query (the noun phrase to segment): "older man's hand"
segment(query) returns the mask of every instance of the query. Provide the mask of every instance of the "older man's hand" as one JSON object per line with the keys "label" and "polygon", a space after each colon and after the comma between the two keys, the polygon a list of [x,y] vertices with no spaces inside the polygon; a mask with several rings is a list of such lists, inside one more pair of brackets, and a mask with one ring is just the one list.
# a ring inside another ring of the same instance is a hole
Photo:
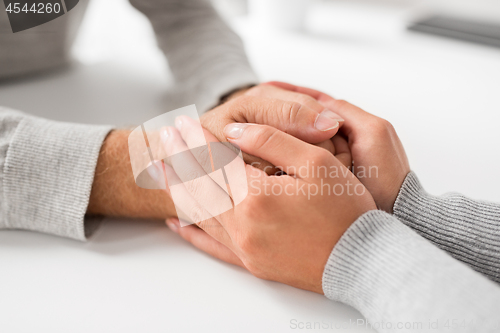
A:
{"label": "older man's hand", "polygon": [[[221,141],[227,141],[222,131],[229,123],[253,123],[271,126],[306,142],[320,146],[335,154],[335,146],[331,139],[338,131],[344,121],[339,115],[328,109],[313,98],[305,94],[290,91],[268,84],[262,84],[247,90],[243,93],[235,94],[225,103],[204,114],[201,118],[201,124]],[[278,170],[269,162],[248,154],[243,155],[246,162],[270,174],[275,174]],[[345,158],[345,165],[350,165],[351,161]]]}

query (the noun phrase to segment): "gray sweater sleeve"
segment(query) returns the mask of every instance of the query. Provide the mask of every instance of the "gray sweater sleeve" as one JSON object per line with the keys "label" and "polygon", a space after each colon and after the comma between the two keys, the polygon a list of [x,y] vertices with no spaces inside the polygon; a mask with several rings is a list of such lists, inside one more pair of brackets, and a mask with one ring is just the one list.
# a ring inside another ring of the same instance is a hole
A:
{"label": "gray sweater sleeve", "polygon": [[[247,58],[242,41],[238,35],[225,23],[217,13],[209,0],[130,0],[131,4],[145,15],[152,24],[159,46],[166,56],[170,68],[176,80],[175,90],[168,92],[169,104],[180,107],[196,103],[199,112],[203,112],[216,105],[222,96],[236,89],[258,83],[258,79],[252,69]],[[63,66],[69,62],[71,45],[87,6],[88,0],[81,0],[76,8],[60,18],[34,28],[12,35],[6,13],[0,10],[0,79],[8,78],[47,70]]]}
{"label": "gray sweater sleeve", "polygon": [[394,206],[394,214],[402,222],[416,231],[422,236],[453,256],[494,281],[500,284],[500,204],[472,200],[460,194],[452,193],[442,196],[432,196],[423,189],[415,173],[412,172],[406,177]]}
{"label": "gray sweater sleeve", "polygon": [[353,324],[371,327],[380,332],[422,331],[443,332],[498,332],[500,328],[500,318],[497,313],[500,308],[500,290],[497,285],[429,242],[391,215],[381,211],[372,211],[363,215],[347,230],[333,250],[328,260],[323,277],[323,291],[328,298],[346,303],[358,309],[366,318],[369,323],[361,321]]}
{"label": "gray sweater sleeve", "polygon": [[0,107],[0,229],[21,229],[37,231],[82,240],[91,233],[95,224],[84,220],[94,176],[94,172],[102,143],[111,128],[106,126],[71,124],[47,120],[31,116],[12,110]]}
{"label": "gray sweater sleeve", "polygon": [[258,79],[249,64],[241,38],[221,19],[209,0],[130,0],[131,4],[148,17],[154,29],[159,46],[166,56],[170,67],[177,82],[175,91],[170,93],[174,103],[188,104],[196,104],[199,112],[203,112],[216,105],[221,97],[235,89],[258,83]]}
{"label": "gray sweater sleeve", "polygon": [[[105,137],[110,130],[109,126],[92,126],[56,122],[29,116],[22,113],[0,107],[0,229],[24,229],[44,232],[76,239],[84,240],[95,224],[84,218],[87,207],[99,151]],[[177,91],[171,94],[179,103],[196,104],[199,111],[204,111],[217,103],[221,96],[237,88],[256,83],[257,79],[246,57],[241,39],[228,27],[215,11],[208,0],[129,0],[133,5],[148,17],[154,27],[159,45],[162,49],[177,80]],[[82,0],[75,10],[54,21],[14,35],[9,30],[6,13],[0,13],[0,61],[0,78],[7,78],[55,68],[67,63],[71,42],[88,1]]]}

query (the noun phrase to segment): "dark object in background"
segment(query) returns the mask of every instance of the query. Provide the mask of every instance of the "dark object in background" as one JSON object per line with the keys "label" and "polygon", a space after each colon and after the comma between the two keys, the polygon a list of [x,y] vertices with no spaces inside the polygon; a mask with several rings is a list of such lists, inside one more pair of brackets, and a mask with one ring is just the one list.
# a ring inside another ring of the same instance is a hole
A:
{"label": "dark object in background", "polygon": [[491,46],[500,47],[500,25],[490,23],[478,22],[442,16],[432,16],[432,17],[421,20],[408,27],[409,30],[448,37]]}

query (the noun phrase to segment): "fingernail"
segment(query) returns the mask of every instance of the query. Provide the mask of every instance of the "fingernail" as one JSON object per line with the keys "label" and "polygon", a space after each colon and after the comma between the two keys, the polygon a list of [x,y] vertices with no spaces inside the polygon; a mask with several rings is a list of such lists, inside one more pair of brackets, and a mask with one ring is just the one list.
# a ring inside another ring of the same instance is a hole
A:
{"label": "fingernail", "polygon": [[160,131],[160,136],[163,143],[166,143],[170,135],[169,129],[167,128],[165,128]]}
{"label": "fingernail", "polygon": [[324,111],[319,114],[316,120],[315,124],[315,128],[321,131],[325,131],[333,129],[339,126],[339,122],[344,120],[338,115],[332,111],[325,109]]}
{"label": "fingernail", "polygon": [[177,219],[167,219],[166,224],[167,222],[168,227],[174,232],[177,233],[179,228],[178,221]]}
{"label": "fingernail", "polygon": [[246,123],[232,123],[234,124],[229,124],[225,126],[224,132],[227,138],[230,139],[236,139],[240,138],[245,130],[250,124]]}
{"label": "fingernail", "polygon": [[182,127],[182,125],[183,123],[181,118],[179,117],[178,116],[175,120],[175,124],[176,128],[180,131]]}

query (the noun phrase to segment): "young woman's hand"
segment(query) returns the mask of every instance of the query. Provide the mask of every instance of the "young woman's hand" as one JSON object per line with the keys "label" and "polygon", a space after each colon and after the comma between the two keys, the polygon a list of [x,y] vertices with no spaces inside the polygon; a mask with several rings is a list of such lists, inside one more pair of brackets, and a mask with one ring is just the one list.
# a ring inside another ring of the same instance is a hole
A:
{"label": "young woman's hand", "polygon": [[[181,227],[177,218],[166,220],[169,227],[197,247],[220,259],[246,268],[257,277],[280,282],[299,288],[322,293],[322,274],[331,251],[343,234],[356,219],[369,210],[377,209],[372,196],[353,174],[334,156],[326,150],[309,144],[270,126],[240,123],[228,125],[224,130],[224,134],[230,142],[240,147],[242,151],[270,162],[288,174],[281,176],[270,176],[258,169],[242,163],[247,176],[237,177],[228,171],[227,179],[238,178],[248,185],[248,192],[244,200],[236,200],[239,189],[232,185],[230,191],[224,191],[225,184],[206,177],[204,182],[182,182],[184,175],[192,175],[195,170],[197,180],[204,169],[205,159],[187,156],[183,160],[187,163],[165,165],[169,184],[175,184],[174,203],[191,220],[198,224]],[[196,122],[186,117],[182,117],[176,122],[177,128],[167,128],[163,136],[165,148],[168,154],[193,151],[191,142],[199,142],[193,135]],[[229,199],[233,201],[235,207],[217,216],[210,216],[210,211],[214,211],[214,205],[221,205]],[[209,142],[217,142],[216,138],[206,131],[205,136]],[[201,161],[201,165],[197,165],[196,160]]]}
{"label": "young woman's hand", "polygon": [[337,100],[319,91],[279,82],[272,82],[268,84],[291,91],[308,95],[315,100],[342,117],[345,121],[340,132],[347,137],[350,150],[352,154],[354,173],[370,192],[379,208],[392,214],[394,204],[402,184],[406,176],[410,171],[409,163],[404,148],[393,127],[388,121],[373,115],[343,100]]}

